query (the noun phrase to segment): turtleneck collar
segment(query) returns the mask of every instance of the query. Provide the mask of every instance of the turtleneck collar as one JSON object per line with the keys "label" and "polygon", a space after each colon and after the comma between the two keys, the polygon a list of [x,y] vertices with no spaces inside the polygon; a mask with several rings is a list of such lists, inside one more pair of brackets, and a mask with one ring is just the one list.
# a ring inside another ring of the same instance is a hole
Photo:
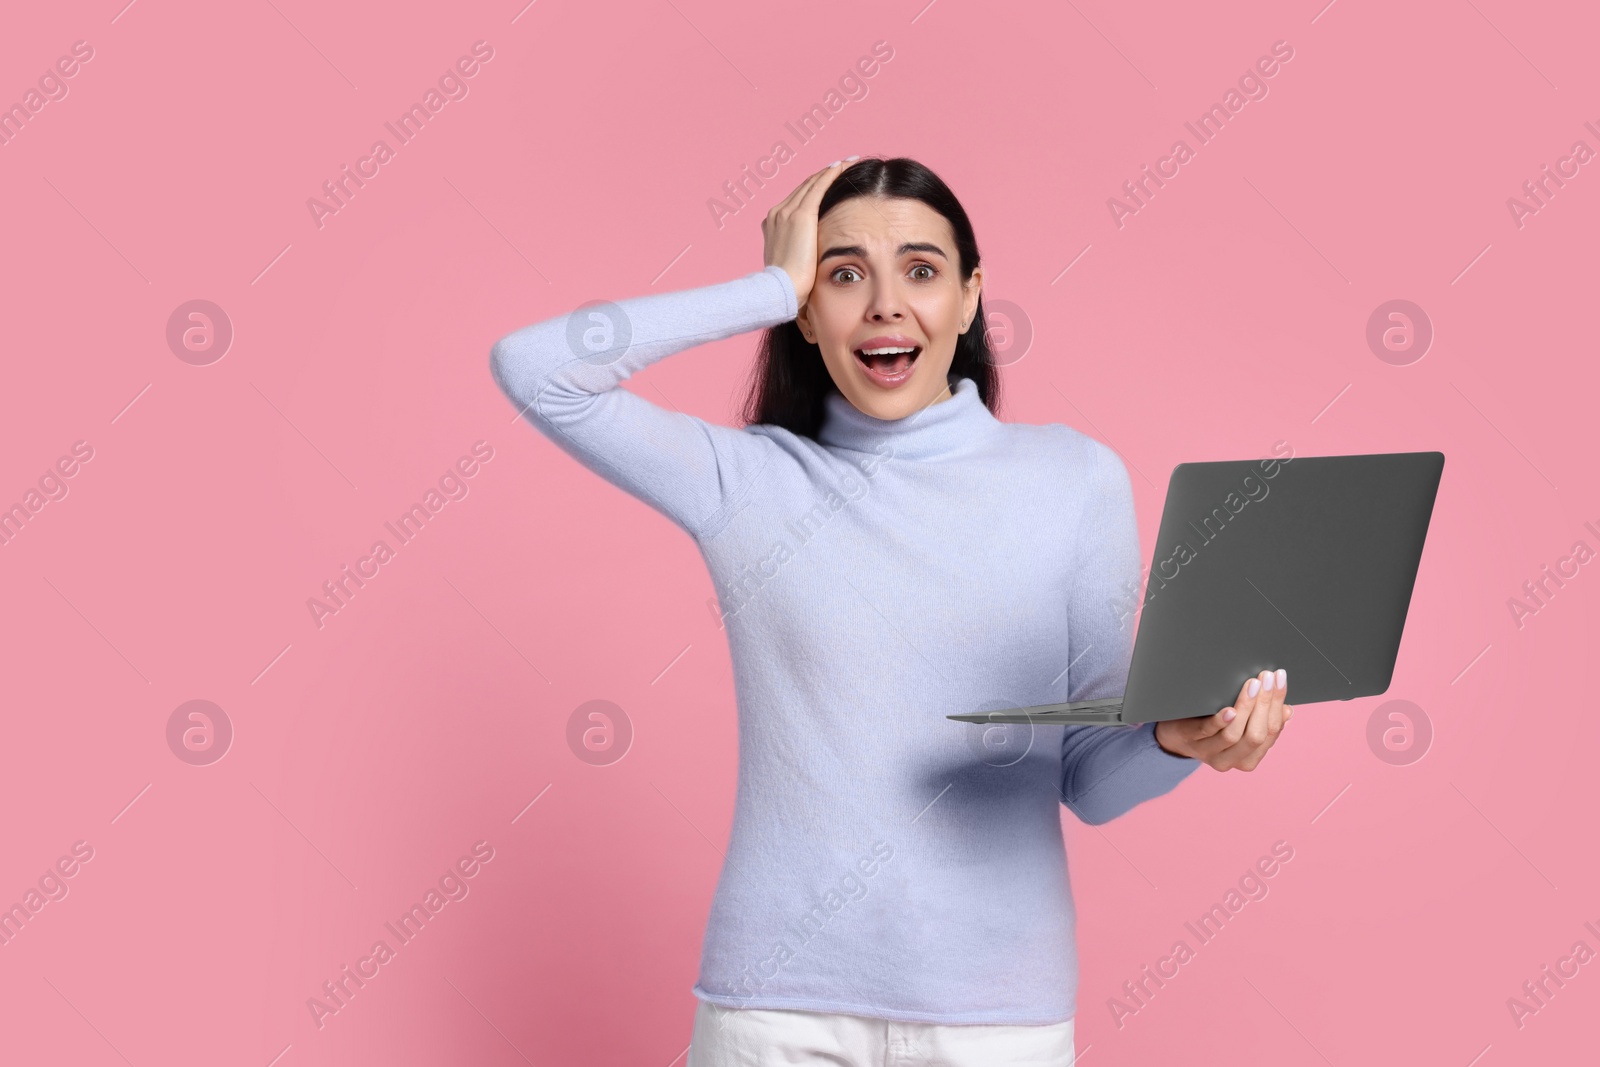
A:
{"label": "turtleneck collar", "polygon": [[894,457],[910,459],[929,459],[967,451],[1000,430],[1002,425],[984,405],[975,381],[963,376],[954,383],[951,396],[900,419],[882,420],[863,413],[835,388],[825,398],[825,416],[816,438],[823,446],[859,451],[880,451],[885,444],[892,448]]}

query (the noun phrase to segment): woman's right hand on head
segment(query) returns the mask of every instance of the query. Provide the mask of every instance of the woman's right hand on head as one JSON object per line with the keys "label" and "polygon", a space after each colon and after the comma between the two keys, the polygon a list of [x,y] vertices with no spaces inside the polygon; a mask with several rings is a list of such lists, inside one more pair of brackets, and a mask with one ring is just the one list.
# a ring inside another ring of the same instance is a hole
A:
{"label": "woman's right hand on head", "polygon": [[797,307],[804,306],[815,283],[818,254],[818,207],[824,193],[849,162],[857,157],[841,160],[805,178],[786,198],[771,209],[762,223],[765,266],[781,266],[791,279],[797,296]]}

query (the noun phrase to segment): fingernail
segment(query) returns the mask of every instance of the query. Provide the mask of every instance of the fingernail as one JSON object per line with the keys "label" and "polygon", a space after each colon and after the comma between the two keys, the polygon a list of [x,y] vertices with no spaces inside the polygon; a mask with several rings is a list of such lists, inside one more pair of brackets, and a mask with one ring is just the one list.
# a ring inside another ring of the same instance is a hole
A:
{"label": "fingernail", "polygon": [[1266,671],[1262,680],[1263,689],[1270,692],[1274,686],[1274,675],[1272,671]]}
{"label": "fingernail", "polygon": [[1282,689],[1286,689],[1286,680],[1287,676],[1285,668],[1276,670],[1276,680],[1277,688]]}
{"label": "fingernail", "polygon": [[830,165],[830,167],[839,165],[840,160],[835,160]]}
{"label": "fingernail", "polygon": [[858,155],[853,155],[849,157],[846,157],[847,161],[853,161],[858,159],[861,157]]}
{"label": "fingernail", "polygon": [[1222,717],[1225,723],[1233,721],[1236,716],[1236,712],[1231,708],[1226,710]]}
{"label": "fingernail", "polygon": [[1253,698],[1258,694],[1261,684],[1260,679],[1253,678],[1250,682],[1247,688],[1247,696]]}

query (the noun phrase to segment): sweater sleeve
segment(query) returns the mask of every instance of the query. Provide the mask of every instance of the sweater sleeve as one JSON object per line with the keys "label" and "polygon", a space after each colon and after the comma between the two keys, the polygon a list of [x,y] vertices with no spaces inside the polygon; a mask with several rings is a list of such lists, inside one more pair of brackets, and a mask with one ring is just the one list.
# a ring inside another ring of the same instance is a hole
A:
{"label": "sweater sleeve", "polygon": [[[1134,634],[1134,621],[1121,605],[1139,587],[1139,545],[1130,481],[1120,458],[1106,445],[1091,441],[1093,459],[1086,504],[1077,540],[1078,569],[1069,605],[1069,635],[1085,645],[1069,669],[1067,701],[1116,696],[1124,693]],[[1061,793],[1063,802],[1085,823],[1101,825],[1143,802],[1166,793],[1200,766],[1200,761],[1167,753],[1155,740],[1155,723],[1144,723],[1135,727],[1066,725],[1063,739]]]}
{"label": "sweater sleeve", "polygon": [[692,289],[633,297],[613,303],[589,305],[511,332],[492,345],[490,363],[493,379],[532,425],[580,463],[663,514],[695,538],[716,530],[777,449],[769,438],[666,409],[620,387],[627,378],[655,361],[688,348],[794,319],[798,302],[791,278],[781,267],[771,266],[738,279]]}

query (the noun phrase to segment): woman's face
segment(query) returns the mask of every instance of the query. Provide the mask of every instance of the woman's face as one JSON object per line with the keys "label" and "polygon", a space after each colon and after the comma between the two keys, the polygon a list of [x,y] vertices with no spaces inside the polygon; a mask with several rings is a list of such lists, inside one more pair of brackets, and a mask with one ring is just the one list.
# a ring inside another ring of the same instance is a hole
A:
{"label": "woman's face", "polygon": [[[819,259],[815,283],[796,320],[804,336],[819,347],[824,362],[839,391],[861,412],[884,421],[903,418],[951,395],[946,379],[959,334],[982,325],[973,322],[981,287],[981,266],[963,286],[953,232],[948,220],[918,199],[856,197],[837,204],[818,222]],[[862,350],[914,348],[910,354],[879,353],[875,359]]]}

